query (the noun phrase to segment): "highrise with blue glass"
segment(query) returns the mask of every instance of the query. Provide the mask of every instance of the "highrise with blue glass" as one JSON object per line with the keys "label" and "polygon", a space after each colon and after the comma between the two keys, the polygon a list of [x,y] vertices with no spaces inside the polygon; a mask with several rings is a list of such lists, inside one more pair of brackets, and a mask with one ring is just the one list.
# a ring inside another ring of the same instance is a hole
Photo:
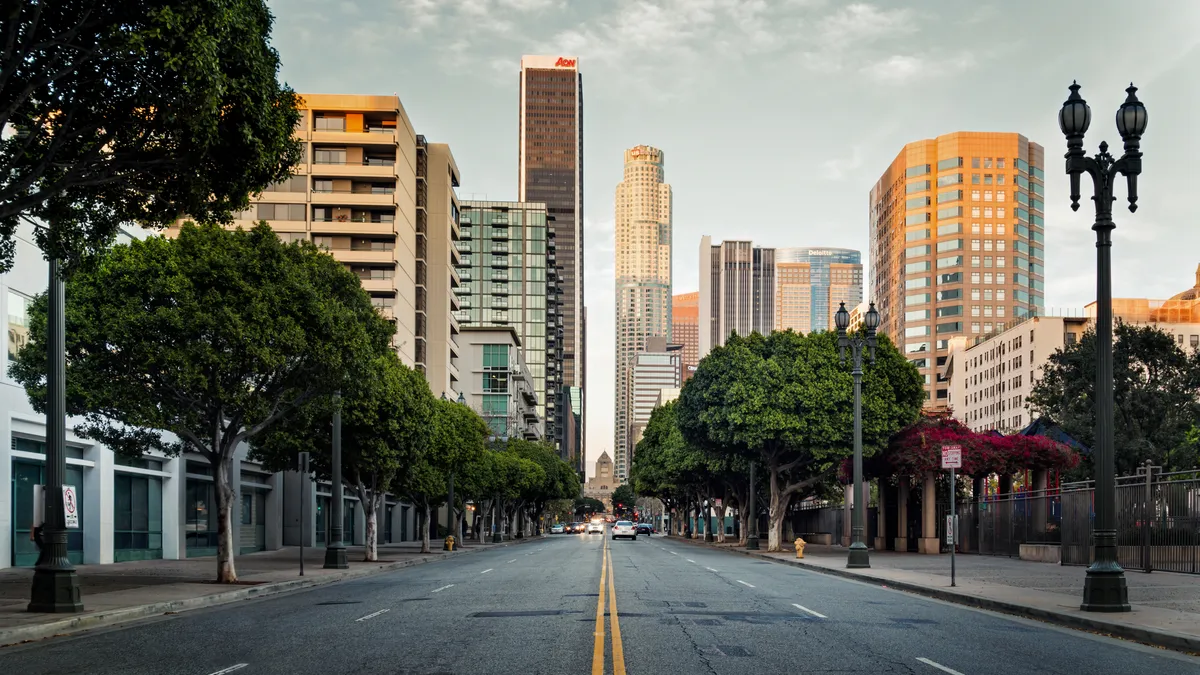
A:
{"label": "highrise with blue glass", "polygon": [[850,310],[863,300],[863,273],[860,251],[841,248],[812,248],[789,247],[777,248],[775,253],[776,273],[776,330],[792,329],[802,333],[831,329],[834,325],[833,316],[843,301]]}

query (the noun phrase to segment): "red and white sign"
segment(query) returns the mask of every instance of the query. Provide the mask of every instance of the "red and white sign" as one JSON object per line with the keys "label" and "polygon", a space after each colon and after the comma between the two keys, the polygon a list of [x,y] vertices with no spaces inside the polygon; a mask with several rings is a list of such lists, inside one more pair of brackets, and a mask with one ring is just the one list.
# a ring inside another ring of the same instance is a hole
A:
{"label": "red and white sign", "polygon": [[63,494],[64,510],[66,525],[67,529],[79,529],[79,519],[76,487],[69,485],[63,485]]}
{"label": "red and white sign", "polygon": [[961,445],[943,445],[941,449],[941,469],[959,469],[962,465],[962,449]]}
{"label": "red and white sign", "polygon": [[570,59],[563,57],[559,57],[555,63],[555,67],[575,68],[577,59]]}

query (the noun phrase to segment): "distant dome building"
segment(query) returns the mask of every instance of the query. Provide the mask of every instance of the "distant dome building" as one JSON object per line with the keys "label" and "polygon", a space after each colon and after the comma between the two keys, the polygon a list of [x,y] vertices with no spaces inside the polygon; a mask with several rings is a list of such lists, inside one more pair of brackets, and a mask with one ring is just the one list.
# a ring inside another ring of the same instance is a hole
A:
{"label": "distant dome building", "polygon": [[1166,323],[1200,323],[1200,265],[1197,265],[1195,285],[1189,289],[1177,294],[1168,300],[1164,301],[1162,305],[1151,312],[1151,321]]}

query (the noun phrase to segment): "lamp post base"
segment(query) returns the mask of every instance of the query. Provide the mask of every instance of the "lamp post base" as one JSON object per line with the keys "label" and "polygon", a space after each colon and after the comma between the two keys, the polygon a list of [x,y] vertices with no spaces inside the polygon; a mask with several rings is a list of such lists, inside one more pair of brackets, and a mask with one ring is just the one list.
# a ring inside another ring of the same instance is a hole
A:
{"label": "lamp post base", "polygon": [[492,543],[497,544],[502,543],[503,539],[503,535],[498,532],[492,534]]}
{"label": "lamp post base", "polygon": [[1128,591],[1123,569],[1118,565],[1113,564],[1101,566],[1094,563],[1087,571],[1084,588],[1084,600],[1081,606],[1082,611],[1117,613],[1132,611],[1128,600]]}
{"label": "lamp post base", "polygon": [[327,569],[349,569],[345,546],[331,546],[326,548],[325,557],[323,568]]}
{"label": "lamp post base", "polygon": [[81,588],[75,569],[52,569],[36,568],[34,574],[32,584],[31,600],[26,609],[31,612],[56,613],[77,613],[85,610],[81,599]]}
{"label": "lamp post base", "polygon": [[746,545],[746,550],[760,550],[759,539],[758,535],[748,535]]}
{"label": "lamp post base", "polygon": [[703,541],[707,543],[711,543],[714,541],[714,537],[712,533],[706,531],[704,535]]}
{"label": "lamp post base", "polygon": [[849,549],[846,568],[857,569],[870,568],[869,550],[863,542],[855,542]]}

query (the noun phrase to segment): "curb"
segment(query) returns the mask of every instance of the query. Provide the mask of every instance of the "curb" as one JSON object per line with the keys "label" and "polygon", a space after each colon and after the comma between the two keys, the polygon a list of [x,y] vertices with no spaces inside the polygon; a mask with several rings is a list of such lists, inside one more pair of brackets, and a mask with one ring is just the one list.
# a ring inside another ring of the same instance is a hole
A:
{"label": "curb", "polygon": [[[274,582],[196,597],[120,608],[38,624],[5,629],[0,629],[0,649],[54,637],[61,637],[97,628],[133,621],[158,615],[219,606],[243,600],[267,597],[304,589],[308,589],[424,564],[448,560],[456,556],[445,556],[413,559],[352,570],[345,573]],[[463,554],[540,540],[541,535],[502,543],[461,549]]]}
{"label": "curb", "polygon": [[1133,625],[1036,608],[1005,601],[979,597],[948,590],[882,578],[846,570],[819,566],[792,559],[782,559],[756,552],[712,546],[679,537],[671,537],[682,542],[715,550],[730,552],[816,572],[885,587],[961,605],[1005,613],[1047,622],[1074,629],[1100,633],[1153,646],[1191,653],[1200,652],[1200,637],[1170,631],[1149,629]]}

